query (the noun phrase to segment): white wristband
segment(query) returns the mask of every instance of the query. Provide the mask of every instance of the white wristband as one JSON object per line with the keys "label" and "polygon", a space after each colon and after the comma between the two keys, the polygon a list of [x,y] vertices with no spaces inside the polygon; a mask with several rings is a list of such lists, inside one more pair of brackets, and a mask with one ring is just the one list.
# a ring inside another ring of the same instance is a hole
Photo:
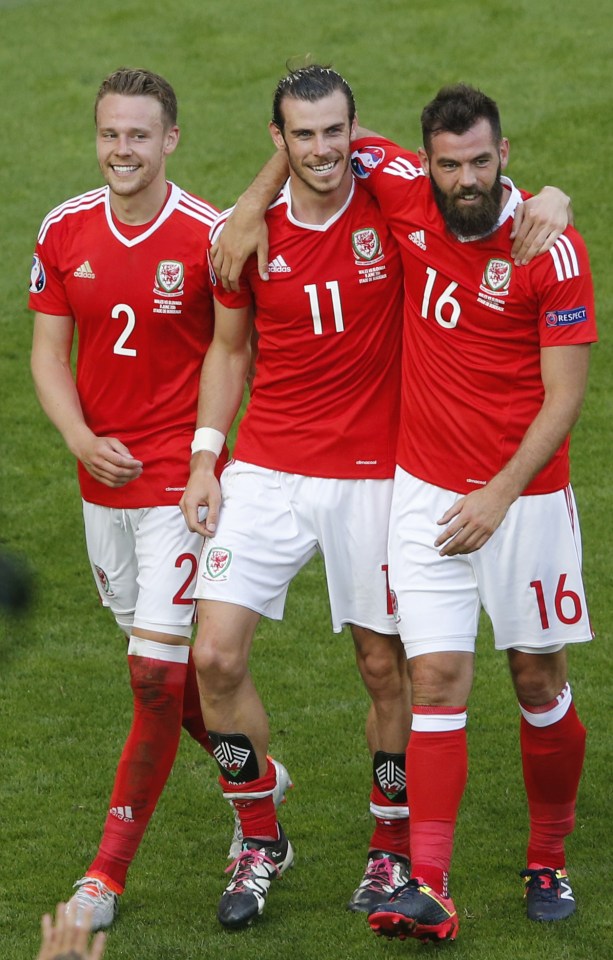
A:
{"label": "white wristband", "polygon": [[198,452],[207,451],[211,452],[219,456],[223,448],[226,439],[224,434],[220,431],[214,428],[206,427],[196,429],[191,446],[192,455]]}

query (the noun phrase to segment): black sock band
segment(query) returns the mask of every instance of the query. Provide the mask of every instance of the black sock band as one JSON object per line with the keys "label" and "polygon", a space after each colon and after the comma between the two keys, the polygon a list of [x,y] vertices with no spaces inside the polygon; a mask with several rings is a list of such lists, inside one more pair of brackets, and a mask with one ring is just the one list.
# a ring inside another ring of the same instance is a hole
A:
{"label": "black sock band", "polygon": [[244,783],[256,780],[260,777],[257,757],[253,746],[249,738],[241,733],[219,733],[209,730],[209,735],[214,748],[213,754],[218,764],[223,778],[230,783]]}
{"label": "black sock band", "polygon": [[406,779],[406,767],[405,754],[391,753],[379,750],[375,752],[373,759],[373,779],[375,784],[392,803],[407,804]]}

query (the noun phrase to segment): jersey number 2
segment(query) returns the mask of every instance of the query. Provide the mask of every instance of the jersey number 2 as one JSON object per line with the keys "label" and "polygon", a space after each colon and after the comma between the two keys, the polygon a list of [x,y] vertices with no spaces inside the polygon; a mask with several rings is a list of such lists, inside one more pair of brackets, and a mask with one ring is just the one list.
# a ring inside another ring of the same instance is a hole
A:
{"label": "jersey number 2", "polygon": [[189,553],[185,553],[176,558],[175,568],[181,569],[186,563],[188,566],[188,573],[182,585],[173,597],[173,604],[178,605],[190,605],[194,602],[191,597],[186,597],[185,594],[189,588],[196,574],[198,564],[195,556]]}
{"label": "jersey number 2", "polygon": [[119,318],[123,315],[127,316],[124,328],[114,345],[113,352],[118,355],[125,356],[136,356],[137,352],[135,348],[125,346],[127,340],[134,329],[136,322],[136,316],[134,311],[128,304],[117,304],[113,309],[111,315],[113,319]]}

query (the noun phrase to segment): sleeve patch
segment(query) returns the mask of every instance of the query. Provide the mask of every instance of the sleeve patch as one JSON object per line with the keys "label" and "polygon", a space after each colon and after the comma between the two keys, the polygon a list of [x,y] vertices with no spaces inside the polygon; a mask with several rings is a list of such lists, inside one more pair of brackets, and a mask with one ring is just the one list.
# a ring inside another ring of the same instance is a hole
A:
{"label": "sleeve patch", "polygon": [[46,283],[46,274],[42,263],[38,255],[34,253],[32,263],[30,281],[30,285],[29,289],[31,293],[36,294],[40,293],[44,290]]}
{"label": "sleeve patch", "polygon": [[564,327],[587,321],[588,316],[586,307],[582,306],[569,310],[547,311],[545,315],[545,322],[548,327]]}
{"label": "sleeve patch", "polygon": [[360,179],[366,179],[385,158],[385,151],[381,148],[377,146],[366,146],[355,151],[352,155],[352,166],[355,176]]}

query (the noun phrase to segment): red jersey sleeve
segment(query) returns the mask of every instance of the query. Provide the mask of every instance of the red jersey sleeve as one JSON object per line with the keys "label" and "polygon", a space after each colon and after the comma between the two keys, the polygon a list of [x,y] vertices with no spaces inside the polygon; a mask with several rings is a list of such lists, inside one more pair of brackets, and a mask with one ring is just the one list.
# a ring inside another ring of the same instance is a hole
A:
{"label": "red jersey sleeve", "polygon": [[352,168],[357,181],[375,197],[384,213],[388,204],[393,205],[397,199],[398,177],[407,183],[423,177],[424,173],[417,154],[405,149],[382,137],[369,137],[356,140],[353,145],[352,160]]}
{"label": "red jersey sleeve", "polygon": [[67,298],[63,278],[56,264],[51,243],[48,238],[46,243],[37,242],[33,257],[29,293],[29,307],[40,313],[57,316],[72,316],[73,312]]}
{"label": "red jersey sleeve", "polygon": [[558,239],[549,251],[533,260],[529,267],[532,284],[536,292],[537,300],[539,338],[541,346],[560,346],[594,342],[598,339],[597,335],[593,286],[587,250],[584,241],[574,228],[569,227]]}
{"label": "red jersey sleeve", "polygon": [[[257,272],[257,257],[253,255],[246,260],[240,279],[240,291],[227,291],[216,276],[209,258],[209,265],[214,298],[223,306],[229,309],[239,309],[252,304],[253,298],[250,286],[247,281],[248,274],[255,268]],[[227,219],[234,208],[230,207],[221,213],[211,228],[210,237],[211,246],[218,240]]]}

